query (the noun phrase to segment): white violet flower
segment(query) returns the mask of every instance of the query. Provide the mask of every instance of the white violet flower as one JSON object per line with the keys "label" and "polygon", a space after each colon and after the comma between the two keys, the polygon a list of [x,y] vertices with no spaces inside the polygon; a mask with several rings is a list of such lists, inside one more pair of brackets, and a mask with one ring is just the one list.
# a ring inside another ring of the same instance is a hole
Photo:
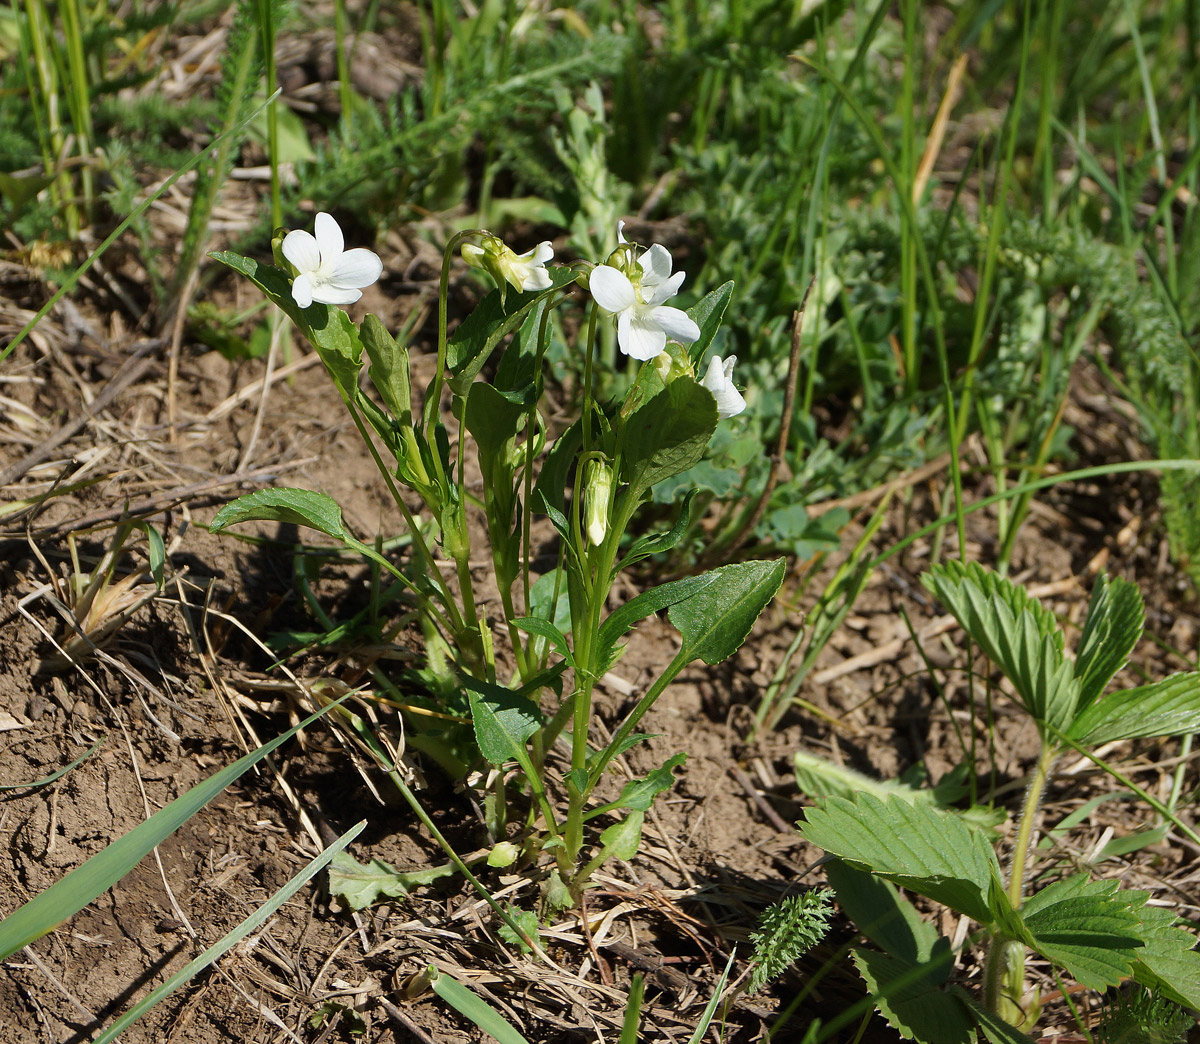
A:
{"label": "white violet flower", "polygon": [[716,401],[719,419],[726,419],[741,413],[746,407],[746,402],[732,382],[733,369],[736,361],[736,356],[731,356],[723,361],[720,356],[712,356],[701,384],[712,393]]}
{"label": "white violet flower", "polygon": [[315,236],[304,230],[293,230],[286,235],[281,246],[283,256],[297,269],[292,285],[292,297],[301,308],[307,308],[314,302],[331,305],[352,304],[362,298],[361,289],[376,282],[382,273],[382,262],[378,255],[366,248],[344,249],[344,238],[338,223],[330,214],[321,211],[315,218]]}
{"label": "white violet flower", "polygon": [[673,262],[670,253],[661,245],[655,244],[642,254],[630,275],[608,264],[595,267],[589,276],[589,288],[597,304],[605,311],[617,317],[618,343],[622,352],[640,361],[651,359],[663,351],[668,337],[683,343],[692,343],[700,337],[699,327],[683,310],[664,304],[676,295],[686,273],[671,274]]}
{"label": "white violet flower", "polygon": [[487,236],[483,246],[467,243],[462,246],[461,252],[464,260],[471,266],[489,272],[499,285],[506,283],[519,292],[546,290],[552,285],[551,277],[545,266],[554,256],[554,249],[549,241],[543,241],[528,251],[519,255],[496,237]]}

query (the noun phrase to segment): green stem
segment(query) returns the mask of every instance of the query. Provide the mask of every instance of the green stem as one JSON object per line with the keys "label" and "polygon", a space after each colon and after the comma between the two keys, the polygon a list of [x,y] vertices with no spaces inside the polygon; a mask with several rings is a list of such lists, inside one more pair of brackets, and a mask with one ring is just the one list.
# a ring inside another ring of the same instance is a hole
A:
{"label": "green stem", "polygon": [[1049,776],[1050,769],[1057,755],[1057,746],[1045,742],[1027,792],[1025,804],[1012,857],[1008,894],[1014,909],[1019,908],[1021,904],[1028,851],[1034,834],[1037,811]]}

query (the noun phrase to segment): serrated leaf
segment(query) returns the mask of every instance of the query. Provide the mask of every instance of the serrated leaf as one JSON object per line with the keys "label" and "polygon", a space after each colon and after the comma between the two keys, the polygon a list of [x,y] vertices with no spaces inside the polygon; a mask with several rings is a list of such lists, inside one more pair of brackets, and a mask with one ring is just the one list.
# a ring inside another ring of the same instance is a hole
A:
{"label": "serrated leaf", "polygon": [[732,297],[735,285],[733,281],[728,281],[709,293],[698,303],[687,310],[687,314],[696,323],[700,330],[700,337],[688,348],[688,355],[693,365],[697,366],[719,330],[724,314]]}
{"label": "serrated leaf", "polygon": [[667,617],[683,636],[683,645],[678,656],[687,660],[701,659],[710,666],[721,662],[733,654],[742,645],[760,614],[781,586],[785,572],[785,560],[778,559],[771,561],[751,561],[723,566],[704,575],[714,580],[697,593],[670,606]]}
{"label": "serrated leaf", "polygon": [[[1137,951],[1133,967],[1134,978],[1149,989],[1163,993],[1176,1002],[1194,1010],[1200,1010],[1200,953],[1195,948],[1197,940],[1193,932],[1179,923],[1175,913],[1169,909],[1145,905],[1137,911],[1141,923],[1140,932],[1145,946]],[[1143,897],[1147,893],[1135,893]]]}
{"label": "serrated leaf", "polygon": [[629,781],[625,784],[619,797],[611,807],[645,812],[649,810],[658,794],[672,788],[675,781],[674,770],[680,767],[686,760],[688,754],[680,752],[674,755],[660,767],[651,771],[646,777]]}
{"label": "serrated leaf", "polygon": [[526,696],[507,688],[474,679],[465,679],[470,704],[472,721],[480,752],[492,765],[499,766],[513,760],[521,760],[525,753],[525,743],[544,724],[541,713],[535,702]]}
{"label": "serrated leaf", "polygon": [[212,258],[232,268],[249,279],[303,331],[318,353],[345,401],[354,402],[357,396],[357,378],[361,363],[363,347],[356,328],[343,308],[313,302],[307,309],[298,306],[291,294],[291,281],[287,273],[276,267],[260,263],[231,251],[210,253]]}
{"label": "serrated leaf", "polygon": [[716,402],[711,393],[695,381],[680,377],[630,415],[622,426],[621,480],[629,484],[631,497],[639,498],[657,482],[686,470],[701,460],[717,424]]}
{"label": "serrated leaf", "polygon": [[833,797],[823,807],[806,809],[801,833],[809,841],[858,868],[871,871],[911,891],[925,895],[985,925],[994,919],[988,902],[992,881],[1000,878],[1000,869],[992,848],[985,837],[953,813],[922,805],[914,805],[894,797],[883,800],[860,792],[851,800]]}
{"label": "serrated leaf", "polygon": [[1009,679],[1021,700],[1044,734],[1047,728],[1065,731],[1075,716],[1081,688],[1063,651],[1063,638],[1054,616],[1015,584],[973,563],[966,564],[953,560],[935,566],[921,578],[924,585],[943,602],[962,627]]}
{"label": "serrated leaf", "polygon": [[[929,959],[939,935],[935,927],[922,919],[914,906],[900,897],[898,890],[889,882],[834,858],[825,867],[827,880],[836,893],[839,905],[866,938],[887,953],[912,965]],[[951,969],[951,962],[946,962],[945,973],[938,982],[946,981]]]}
{"label": "serrated leaf", "polygon": [[940,937],[929,961],[915,964],[861,947],[851,949],[854,962],[867,985],[880,1012],[905,1038],[928,1044],[974,1044],[974,1021],[959,998],[938,988],[953,960],[948,939]]}
{"label": "serrated leaf", "polygon": [[1184,672],[1144,686],[1115,693],[1102,699],[1083,712],[1066,732],[1071,739],[1085,747],[1092,747],[1118,740],[1183,735],[1200,731],[1200,672]]}
{"label": "serrated leaf", "polygon": [[275,521],[314,529],[343,542],[348,536],[343,528],[340,505],[326,494],[293,488],[262,489],[242,496],[221,508],[210,524],[210,531],[216,533],[231,525],[247,521]]}
{"label": "serrated leaf", "polygon": [[1031,946],[1043,956],[1064,968],[1082,985],[1101,990],[1128,977],[1142,946],[1139,915],[1129,905],[1138,901],[1136,896],[1118,892],[1117,882],[1092,880],[1082,873],[1056,883],[1030,897],[1021,909],[1022,920],[1031,937]]}
{"label": "serrated leaf", "polygon": [[603,672],[613,664],[612,653],[616,642],[636,624],[652,614],[667,608],[684,599],[694,596],[716,581],[717,577],[711,573],[695,577],[689,577],[659,585],[638,595],[618,608],[604,620],[597,632],[597,660]]}
{"label": "serrated leaf", "polygon": [[381,896],[396,897],[407,895],[411,889],[451,875],[455,872],[453,865],[449,864],[418,871],[406,872],[398,871],[385,861],[373,859],[367,864],[358,863],[348,852],[340,852],[333,859],[329,867],[329,889],[331,893],[342,897],[353,911],[363,910]]}
{"label": "serrated leaf", "polygon": [[1141,593],[1137,586],[1120,578],[1110,580],[1101,574],[1094,586],[1077,651],[1074,673],[1080,684],[1080,712],[1097,700],[1110,680],[1125,664],[1141,636],[1144,623],[1144,608]]}

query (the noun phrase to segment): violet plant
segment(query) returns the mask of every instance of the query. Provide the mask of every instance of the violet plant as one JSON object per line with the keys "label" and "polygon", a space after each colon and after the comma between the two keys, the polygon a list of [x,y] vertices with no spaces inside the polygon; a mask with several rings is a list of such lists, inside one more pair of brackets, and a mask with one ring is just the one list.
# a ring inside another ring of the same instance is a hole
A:
{"label": "violet plant", "polygon": [[[519,255],[486,230],[460,231],[446,246],[441,273],[436,372],[421,396],[413,397],[408,352],[371,313],[356,326],[342,308],[383,270],[372,251],[347,250],[332,216],[317,216],[315,238],[301,229],[276,237],[274,267],[227,251],[213,256],[249,279],[305,333],[320,357],[380,471],[412,542],[409,558],[397,560],[349,532],[336,502],[322,492],[265,488],[224,506],[211,524],[214,532],[248,520],[280,520],[316,529],[376,563],[405,587],[419,609],[427,646],[428,712],[406,718],[406,742],[482,793],[494,864],[543,868],[543,893],[552,907],[577,903],[594,870],[611,858],[631,859],[639,847],[644,816],[686,756],[683,751],[604,802],[596,794],[614,759],[642,739],[638,725],[674,678],[690,662],[718,663],[736,651],[783,580],[783,560],[739,562],[652,588],[610,610],[614,580],[637,562],[671,548],[690,525],[691,494],[670,532],[637,535],[636,514],[656,484],[697,464],[720,422],[745,406],[732,381],[732,359],[711,361],[703,382],[695,378],[733,292],[728,282],[685,311],[670,304],[684,280],[664,246],[640,250],[625,240],[602,262],[555,265],[549,242]],[[641,621],[663,609],[682,637],[681,647],[603,742],[592,709],[595,684],[621,658],[625,636]],[[564,431],[552,430],[543,410],[552,311],[581,297],[587,315],[574,348],[584,359],[581,413]],[[615,320],[619,350],[642,365],[621,402],[603,402],[596,396],[598,330]],[[499,284],[450,335],[447,298],[451,266],[458,250],[467,263],[490,274]],[[500,602],[481,612],[469,511],[478,513]],[[533,526],[540,515],[557,536],[559,567],[534,575]],[[483,479],[478,495],[467,483],[469,446]]]}

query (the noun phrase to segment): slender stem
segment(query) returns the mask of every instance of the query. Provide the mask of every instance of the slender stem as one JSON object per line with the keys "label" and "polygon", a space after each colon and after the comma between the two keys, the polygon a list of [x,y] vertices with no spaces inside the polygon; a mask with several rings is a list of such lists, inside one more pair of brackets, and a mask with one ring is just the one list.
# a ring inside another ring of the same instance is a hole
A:
{"label": "slender stem", "polygon": [[[460,244],[472,236],[484,233],[478,229],[467,229],[453,235],[445,248],[439,286],[437,369],[424,405],[424,422],[426,437],[431,442],[434,427],[438,416],[441,392],[444,381],[447,356],[448,302],[448,283],[454,253]],[[436,461],[439,455],[433,454]]]}
{"label": "slender stem", "polygon": [[1027,792],[1025,804],[1013,853],[1008,893],[1014,909],[1020,907],[1022,899],[1024,877],[1028,852],[1034,833],[1037,812],[1049,775],[1050,769],[1057,755],[1057,746],[1045,742]]}

